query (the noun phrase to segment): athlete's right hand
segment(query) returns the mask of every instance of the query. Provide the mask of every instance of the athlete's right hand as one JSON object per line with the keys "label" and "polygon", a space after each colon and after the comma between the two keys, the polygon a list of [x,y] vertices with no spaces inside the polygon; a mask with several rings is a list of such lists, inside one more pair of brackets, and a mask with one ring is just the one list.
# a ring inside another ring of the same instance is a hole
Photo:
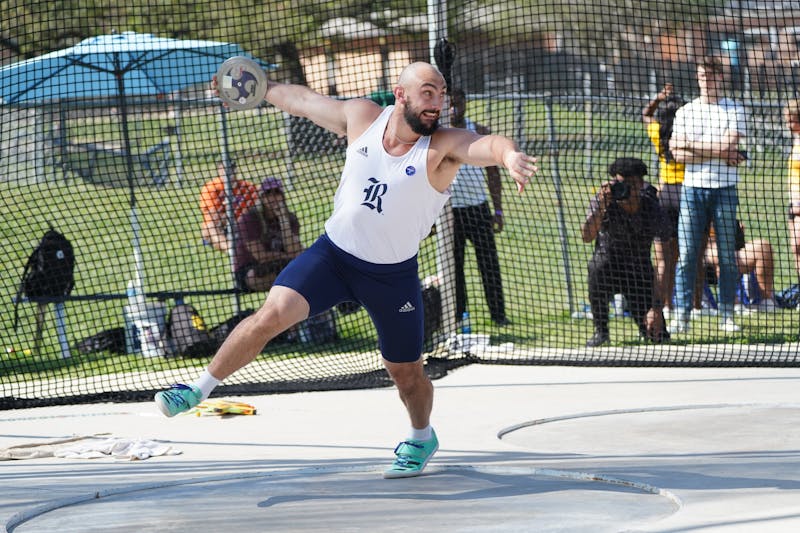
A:
{"label": "athlete's right hand", "polygon": [[[215,73],[212,77],[210,84],[210,87],[214,95],[214,96],[219,97],[218,83],[216,74]],[[228,104],[223,101],[223,106],[227,108]]]}

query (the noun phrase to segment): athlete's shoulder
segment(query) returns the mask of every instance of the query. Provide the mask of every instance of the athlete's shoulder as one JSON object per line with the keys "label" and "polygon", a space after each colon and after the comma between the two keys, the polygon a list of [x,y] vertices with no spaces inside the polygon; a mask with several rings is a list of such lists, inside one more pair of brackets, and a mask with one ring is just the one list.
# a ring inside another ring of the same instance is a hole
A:
{"label": "athlete's shoulder", "polygon": [[363,122],[370,124],[375,121],[382,112],[384,108],[371,100],[364,98],[354,98],[345,102],[349,123],[357,124]]}
{"label": "athlete's shoulder", "polygon": [[345,102],[345,111],[347,118],[347,129],[348,137],[351,141],[357,138],[375,122],[384,110],[381,106],[371,100],[363,98],[355,98]]}
{"label": "athlete's shoulder", "polygon": [[468,139],[474,139],[477,134],[465,128],[439,127],[431,136],[431,140],[430,144],[431,148],[449,151],[448,149],[458,145],[464,142]]}

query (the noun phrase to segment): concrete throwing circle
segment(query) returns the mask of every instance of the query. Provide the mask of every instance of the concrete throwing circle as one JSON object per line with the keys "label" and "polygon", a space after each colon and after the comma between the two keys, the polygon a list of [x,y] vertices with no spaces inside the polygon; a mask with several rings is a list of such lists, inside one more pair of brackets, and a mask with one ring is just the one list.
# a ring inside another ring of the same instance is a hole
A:
{"label": "concrete throwing circle", "polygon": [[213,530],[217,527],[232,531],[398,531],[421,530],[448,531],[572,531],[590,529],[594,531],[620,531],[662,518],[676,511],[677,501],[654,487],[586,474],[523,467],[431,465],[423,477],[397,480],[383,480],[377,467],[328,467],[229,475],[151,483],[112,488],[43,505],[17,515],[7,526],[17,533],[47,531],[67,532],[168,530]]}
{"label": "concrete throwing circle", "polygon": [[714,404],[658,407],[591,412],[530,421],[501,430],[498,435],[502,440],[529,450],[552,450],[554,441],[558,443],[558,449],[565,453],[598,457],[641,455],[707,454],[721,452],[726,454],[745,453],[768,449],[772,451],[795,450],[800,437],[800,404]]}

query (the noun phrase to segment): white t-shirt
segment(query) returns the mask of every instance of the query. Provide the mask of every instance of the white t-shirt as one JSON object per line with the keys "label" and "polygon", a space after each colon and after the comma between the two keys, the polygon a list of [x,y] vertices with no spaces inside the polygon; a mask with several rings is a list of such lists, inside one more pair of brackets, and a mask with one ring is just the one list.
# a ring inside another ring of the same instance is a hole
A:
{"label": "white t-shirt", "polygon": [[[451,195],[451,204],[453,208],[463,208],[482,204],[487,201],[487,196],[485,190],[485,168],[466,164],[462,164],[459,168],[454,181],[450,187]],[[476,132],[476,127],[474,122],[467,118],[465,120],[466,129]]]}
{"label": "white t-shirt", "polygon": [[362,260],[377,264],[394,264],[410,259],[418,253],[420,241],[428,235],[443,206],[449,197],[449,193],[440,193],[430,184],[427,173],[427,159],[430,136],[422,136],[404,156],[391,156],[383,148],[383,135],[394,106],[388,106],[360,137],[350,144],[346,151],[346,159],[339,185],[334,198],[334,212],[324,225],[328,236],[336,246]]}
{"label": "white t-shirt", "polygon": [[[705,103],[698,98],[678,109],[673,125],[673,137],[680,136],[693,143],[710,143],[720,141],[728,131],[736,131],[743,137],[747,134],[744,107],[725,97],[715,104]],[[684,186],[703,188],[720,188],[736,185],[738,181],[738,169],[734,166],[728,166],[724,160],[715,159],[697,163],[687,163],[685,169]]]}

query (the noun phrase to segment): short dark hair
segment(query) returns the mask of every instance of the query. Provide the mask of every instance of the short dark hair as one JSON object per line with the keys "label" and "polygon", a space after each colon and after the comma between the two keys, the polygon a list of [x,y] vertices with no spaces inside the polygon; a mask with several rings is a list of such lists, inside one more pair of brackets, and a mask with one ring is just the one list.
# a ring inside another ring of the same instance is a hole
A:
{"label": "short dark hair", "polygon": [[617,159],[609,165],[608,172],[610,176],[620,175],[624,177],[644,177],[648,172],[646,164],[641,160],[637,158],[624,157]]}
{"label": "short dark hair", "polygon": [[722,62],[719,57],[711,55],[706,55],[698,62],[698,66],[702,66],[708,71],[719,73],[723,72],[723,66]]}

